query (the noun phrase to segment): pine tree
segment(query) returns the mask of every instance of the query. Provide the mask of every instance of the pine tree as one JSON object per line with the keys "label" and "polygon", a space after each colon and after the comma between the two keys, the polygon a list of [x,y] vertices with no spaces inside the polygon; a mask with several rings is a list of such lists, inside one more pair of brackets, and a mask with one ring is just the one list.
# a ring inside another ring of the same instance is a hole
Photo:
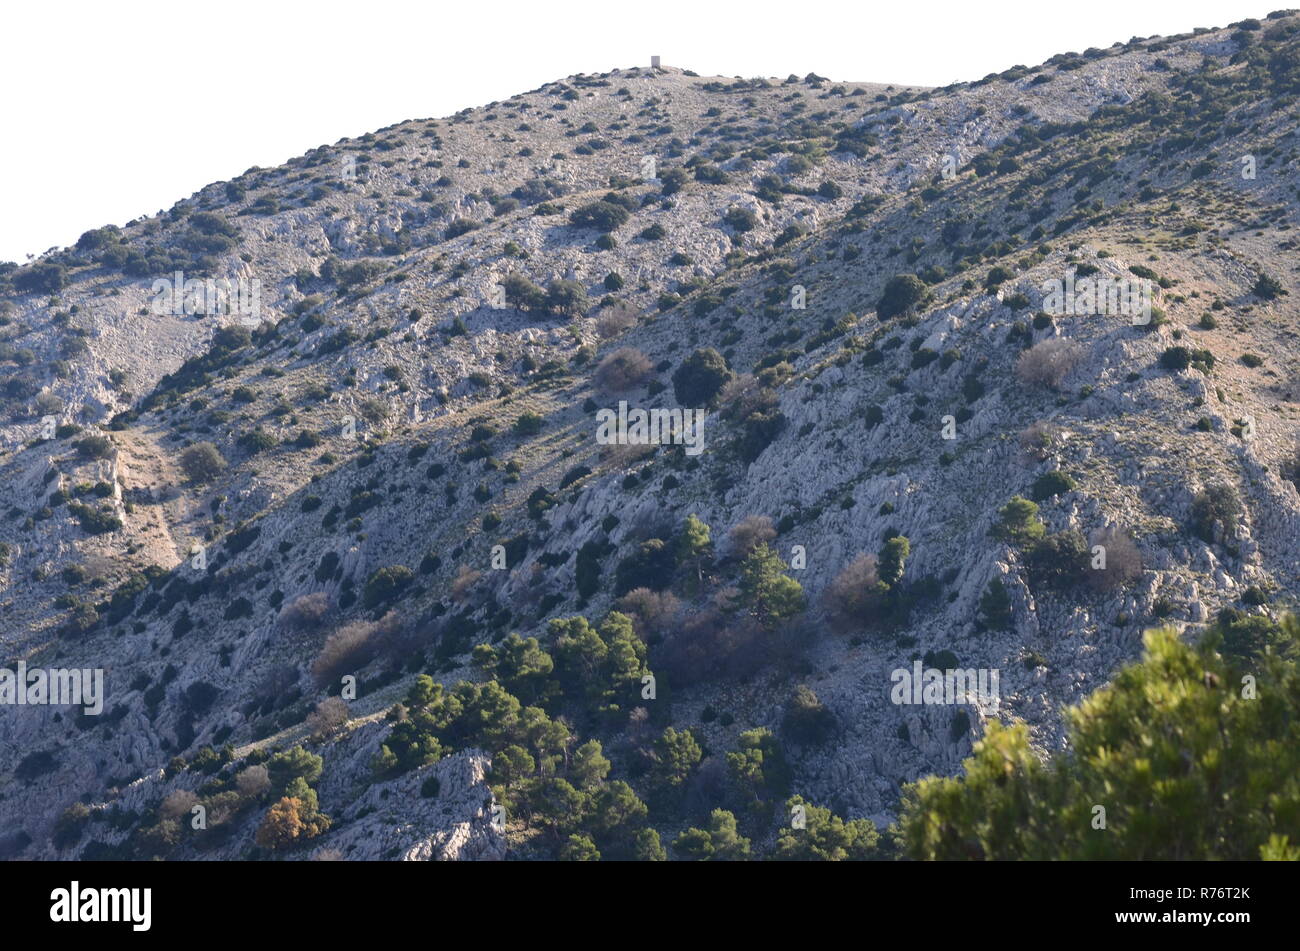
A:
{"label": "pine tree", "polygon": [[910,541],[904,536],[896,536],[888,539],[880,553],[877,570],[880,580],[891,588],[897,585],[901,580],[905,570],[906,560],[910,554]]}
{"label": "pine tree", "polygon": [[797,809],[803,813],[802,829],[788,826],[779,833],[776,846],[776,857],[782,860],[805,861],[863,861],[876,858],[879,834],[870,819],[861,819],[846,821],[835,815],[828,809],[812,805],[799,796],[794,796],[786,802],[787,815],[794,815]]}
{"label": "pine tree", "polygon": [[1004,727],[994,721],[957,778],[926,777],[905,790],[899,828],[907,854],[913,859],[973,859],[1246,860],[1294,855],[1300,811],[1300,749],[1294,725],[1300,721],[1300,666],[1278,653],[1300,645],[1300,623],[1290,616],[1279,625],[1281,637],[1248,658],[1220,654],[1223,633],[1215,625],[1197,646],[1186,645],[1170,627],[1146,632],[1142,660],[1121,670],[1112,682],[1067,711],[1068,753],[1045,763],[1030,745],[1027,726]]}
{"label": "pine tree", "polygon": [[709,526],[693,514],[689,514],[686,519],[679,540],[679,563],[693,563],[696,569],[696,577],[697,585],[702,584],[703,567],[712,550],[711,532]]}
{"label": "pine tree", "polygon": [[1038,517],[1039,508],[1037,504],[1016,494],[999,511],[999,522],[993,527],[992,535],[1013,544],[1023,544],[1042,538],[1047,529]]}
{"label": "pine tree", "polygon": [[984,630],[1005,631],[1010,628],[1012,620],[1011,600],[1001,579],[995,578],[988,583],[978,605],[978,622]]}
{"label": "pine tree", "polygon": [[560,851],[560,859],[566,861],[600,861],[601,855],[593,841],[587,836],[575,833],[570,835],[567,841]]}
{"label": "pine tree", "polygon": [[740,581],[741,603],[745,610],[763,626],[769,628],[796,616],[805,609],[806,603],[801,585],[786,574],[786,566],[772,548],[765,543],[754,547],[741,564]]}
{"label": "pine tree", "polygon": [[735,817],[731,812],[716,808],[711,814],[708,829],[689,828],[680,835],[674,843],[674,849],[683,856],[698,861],[739,861],[749,857],[750,841],[739,834]]}
{"label": "pine tree", "polygon": [[579,789],[592,789],[602,782],[612,766],[609,759],[604,756],[601,744],[593,739],[581,745],[574,751],[569,768],[569,778]]}
{"label": "pine tree", "polygon": [[671,791],[678,791],[702,759],[702,750],[690,730],[679,731],[669,726],[654,744],[655,761],[651,771],[652,780],[658,787]]}

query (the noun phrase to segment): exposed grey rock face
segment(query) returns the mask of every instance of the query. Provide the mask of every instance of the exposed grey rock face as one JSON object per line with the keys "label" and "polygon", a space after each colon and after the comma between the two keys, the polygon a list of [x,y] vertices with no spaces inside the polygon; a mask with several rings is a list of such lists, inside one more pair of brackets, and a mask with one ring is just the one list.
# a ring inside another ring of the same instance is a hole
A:
{"label": "exposed grey rock face", "polygon": [[[497,860],[505,856],[505,836],[493,825],[494,800],[485,780],[489,759],[478,753],[461,751],[432,765],[403,775],[393,781],[369,785],[363,794],[340,810],[340,831],[322,837],[319,848],[338,850],[346,860],[452,861],[457,860]],[[341,776],[355,785],[366,778],[369,759],[377,750],[378,736],[374,735],[345,765]],[[322,788],[322,808],[329,814],[331,790]],[[425,796],[426,784],[436,781],[438,793]]]}
{"label": "exposed grey rock face", "polygon": [[[73,707],[0,707],[0,825],[10,854],[49,859],[122,843],[176,791],[200,792],[210,775],[166,769],[171,758],[231,744],[233,757],[303,743],[324,759],[318,803],[333,825],[293,858],[496,860],[522,845],[527,830],[502,831],[486,753],[472,746],[396,778],[378,779],[372,763],[393,730],[386,714],[424,670],[445,685],[482,678],[468,651],[514,631],[546,641],[549,620],[613,609],[615,566],[647,538],[671,539],[691,513],[712,526],[720,591],[735,581],[727,529],[756,514],[780,526],[773,544],[807,594],[808,612],[784,634],[804,644],[797,669],[672,687],[672,722],[691,726],[716,756],[756,725],[779,732],[794,685],[806,682],[836,718],[834,739],[816,748],[786,743],[798,792],[847,816],[890,822],[903,784],[932,773],[955,774],[990,720],[1023,721],[1046,753],[1064,747],[1061,714],[1136,656],[1148,625],[1202,626],[1253,586],[1282,598],[1300,593],[1300,494],[1289,469],[1299,421],[1294,269],[1274,265],[1294,245],[1271,223],[1295,214],[1294,162],[1248,182],[1219,166],[1203,181],[1132,148],[1101,173],[1058,139],[1016,153],[1018,165],[974,173],[968,164],[1031,127],[1098,123],[1102,107],[1135,106],[1206,61],[1225,68],[1237,48],[1217,32],[928,94],[873,84],[730,84],[664,69],[574,78],[448,120],[412,122],[240,177],[241,198],[220,183],[123,232],[132,251],[166,246],[199,211],[237,223],[241,243],[217,259],[220,274],[262,284],[261,329],[220,360],[202,361],[230,316],[154,314],[149,281],[84,260],[59,295],[14,295],[3,337],[29,350],[65,435],[47,436],[35,395],[9,401],[0,434],[1,662],[104,668],[110,697],[104,717],[80,718]],[[736,373],[767,378],[784,425],[749,462],[741,458],[742,426],[722,408],[710,413],[699,460],[596,443],[593,405],[676,406],[671,375],[694,348],[716,347]],[[1046,531],[1130,535],[1142,564],[1126,585],[1085,582],[1067,596],[1032,580],[1023,548],[995,536],[1002,506],[1057,471],[1073,486],[1039,499]],[[911,540],[905,578],[926,594],[898,630],[831,633],[824,596],[844,567],[895,534]],[[1045,314],[1045,286],[1085,267],[1118,280],[1147,265],[1160,274],[1157,324],[1145,329],[1116,314]],[[1000,676],[1000,702],[961,707],[893,703],[891,673],[943,652]],[[345,668],[358,689],[340,733],[313,737],[303,718],[339,684],[315,668],[330,637],[393,610],[401,633]],[[578,282],[589,300],[571,316],[503,303],[498,290],[509,275]],[[244,858],[271,803],[258,799],[201,853],[184,839],[175,857]],[[890,276],[942,266],[925,277],[932,298],[915,312],[881,322],[876,308]],[[612,192],[632,198],[631,219],[604,241],[566,216]],[[1016,373],[1024,351],[1051,340],[1074,345],[1074,361],[1047,387]],[[642,352],[653,372],[623,388],[594,385],[592,368],[623,346]],[[1230,518],[1195,532],[1197,495],[1224,484],[1236,493]],[[210,440],[228,463],[209,483],[188,478],[180,452]],[[1263,117],[1214,156],[1292,135],[1281,117]],[[980,600],[996,579],[1011,603],[1006,631],[979,624]],[[673,195],[636,175],[643,156],[690,174]],[[53,842],[61,815],[82,800],[94,816],[75,841]],[[1214,351],[1215,366],[1162,367],[1160,358],[1173,346]],[[576,594],[583,546],[600,551],[595,594]],[[367,583],[390,565],[410,569],[399,593],[386,599]],[[1265,265],[1293,292],[1265,302],[1250,292]],[[121,522],[96,534],[75,512],[88,502]],[[330,609],[299,623],[292,608],[313,595]],[[1023,445],[1021,434],[1040,423],[1053,434],[1047,446]],[[74,443],[94,434],[113,440],[100,459]],[[724,222],[731,208],[754,213],[746,232]],[[847,129],[863,133],[861,154],[836,144]],[[540,434],[513,428],[526,412],[543,417]],[[451,618],[471,632],[455,650]]]}

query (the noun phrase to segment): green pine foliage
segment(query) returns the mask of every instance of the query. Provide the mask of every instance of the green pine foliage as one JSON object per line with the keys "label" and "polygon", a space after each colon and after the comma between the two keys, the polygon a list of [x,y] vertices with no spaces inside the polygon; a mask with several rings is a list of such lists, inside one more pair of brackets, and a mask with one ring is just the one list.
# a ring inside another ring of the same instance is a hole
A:
{"label": "green pine foliage", "polygon": [[957,778],[929,777],[907,788],[899,824],[907,855],[914,859],[973,859],[1244,860],[1295,855],[1300,818],[1300,667],[1277,652],[1293,653],[1300,642],[1300,622],[1289,616],[1244,657],[1223,650],[1236,618],[1220,619],[1197,646],[1182,643],[1172,629],[1154,629],[1145,634],[1143,659],[1119,671],[1113,682],[1068,711],[1068,751],[1046,762],[1031,748],[1026,726],[992,724]]}

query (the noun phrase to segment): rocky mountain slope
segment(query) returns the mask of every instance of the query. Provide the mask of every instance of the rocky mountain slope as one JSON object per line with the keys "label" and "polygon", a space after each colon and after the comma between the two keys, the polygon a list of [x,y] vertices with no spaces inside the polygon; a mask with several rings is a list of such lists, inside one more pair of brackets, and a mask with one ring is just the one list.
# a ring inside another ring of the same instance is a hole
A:
{"label": "rocky mountain slope", "polygon": [[[989,718],[1026,721],[1044,754],[1062,748],[1061,706],[1082,699],[1138,653],[1142,630],[1162,618],[1194,631],[1227,607],[1271,619],[1300,592],[1300,393],[1295,222],[1300,199],[1300,16],[1284,13],[1218,30],[1129,41],[937,90],[792,77],[730,80],[667,67],[581,75],[441,120],[413,120],[208,186],[155,217],[87,232],[76,246],[0,272],[0,601],[4,666],[104,668],[108,695],[102,716],[51,706],[0,707],[0,853],[10,857],[534,858],[583,852],[650,857],[725,806],[762,854],[786,825],[786,794],[886,827],[906,782],[956,771]],[[703,448],[600,444],[596,411],[622,402],[638,408],[707,407]],[[893,703],[891,671],[924,665],[999,670],[999,702],[962,706]],[[1145,324],[1116,313],[1059,313],[1045,288],[1070,276],[1145,281],[1154,298]],[[176,273],[257,293],[225,307],[158,306]]]}

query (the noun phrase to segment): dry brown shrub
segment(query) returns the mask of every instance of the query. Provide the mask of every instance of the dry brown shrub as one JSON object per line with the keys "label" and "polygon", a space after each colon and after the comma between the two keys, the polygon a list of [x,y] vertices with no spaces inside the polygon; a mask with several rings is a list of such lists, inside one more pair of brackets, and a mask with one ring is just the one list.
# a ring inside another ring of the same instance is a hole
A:
{"label": "dry brown shrub", "polygon": [[759,515],[751,515],[746,517],[730,529],[728,535],[733,557],[739,560],[745,557],[760,544],[767,544],[774,540],[777,534],[770,517]]}
{"label": "dry brown shrub", "polygon": [[326,592],[314,592],[300,596],[287,604],[279,612],[278,621],[284,630],[303,632],[318,630],[327,622],[332,610],[332,605]]}
{"label": "dry brown shrub", "polygon": [[287,662],[275,663],[262,675],[254,692],[254,698],[260,705],[271,706],[284,698],[282,697],[296,686],[300,678],[300,671],[298,667]]}
{"label": "dry brown shrub", "polygon": [[608,470],[621,470],[631,467],[647,457],[655,454],[659,447],[651,444],[620,444],[615,443],[601,446],[601,463]]}
{"label": "dry brown shrub", "polygon": [[353,673],[368,664],[400,632],[400,625],[395,615],[390,612],[378,621],[358,620],[345,624],[329,636],[311,666],[312,676],[321,684],[329,683],[345,673]]}
{"label": "dry brown shrub", "polygon": [[709,755],[700,763],[699,767],[687,782],[684,794],[684,808],[688,814],[707,814],[713,809],[722,807],[733,788],[731,771],[723,755]]}
{"label": "dry brown shrub", "polygon": [[632,617],[636,623],[638,634],[644,638],[651,634],[663,634],[673,626],[681,605],[680,600],[669,591],[656,592],[643,586],[630,591],[617,601],[618,609]]}
{"label": "dry brown shrub", "polygon": [[1045,461],[1053,447],[1057,445],[1059,438],[1059,429],[1052,424],[1040,421],[1032,424],[1019,434],[1019,444],[1021,451],[1035,461]]}
{"label": "dry brown shrub", "polygon": [[301,801],[295,798],[283,797],[270,808],[256,832],[255,839],[257,846],[272,850],[277,850],[293,843],[305,831],[301,815]]}
{"label": "dry brown shrub", "polygon": [[732,379],[721,390],[718,400],[721,415],[725,418],[738,421],[743,421],[756,413],[768,412],[775,408],[780,400],[774,390],[763,385],[761,381],[754,376],[746,374]]}
{"label": "dry brown shrub", "polygon": [[331,823],[327,816],[313,810],[297,798],[283,797],[268,810],[255,835],[256,844],[266,849],[277,850],[294,844],[299,840],[312,838],[328,830]]}
{"label": "dry brown shrub", "polygon": [[859,553],[849,564],[845,566],[823,592],[822,598],[831,628],[841,633],[860,629],[871,623],[877,611],[882,593],[878,575],[878,559],[874,554]]}
{"label": "dry brown shrub", "polygon": [[1069,373],[1079,362],[1083,355],[1083,347],[1066,338],[1056,337],[1041,341],[1022,353],[1016,364],[1016,375],[1023,383],[1057,389]]}
{"label": "dry brown shrub", "polygon": [[458,603],[462,603],[468,599],[472,590],[482,577],[482,573],[462,563],[450,587],[450,597]]}
{"label": "dry brown shrub", "polygon": [[601,340],[609,340],[619,336],[626,332],[636,325],[637,317],[635,309],[630,305],[624,302],[619,302],[604,310],[596,321],[596,331]]}
{"label": "dry brown shrub", "polygon": [[687,612],[679,616],[678,622],[652,650],[651,660],[657,673],[661,668],[672,683],[684,685],[718,679],[743,680],[773,666],[786,669],[801,650],[805,632],[792,627],[784,629],[778,637],[746,619],[739,620],[711,604],[694,613]]}
{"label": "dry brown shrub", "polygon": [[1109,527],[1093,534],[1089,546],[1102,546],[1105,551],[1105,568],[1091,568],[1091,557],[1088,578],[1090,585],[1099,590],[1114,590],[1129,584],[1142,574],[1143,564],[1140,550],[1127,533],[1116,527]]}
{"label": "dry brown shrub", "polygon": [[653,740],[654,733],[650,718],[649,712],[644,706],[637,706],[629,714],[627,727],[625,733],[628,743],[635,749],[639,749]]}
{"label": "dry brown shrub", "polygon": [[329,697],[319,702],[306,721],[307,726],[315,739],[325,739],[334,735],[348,722],[350,715],[348,704],[339,697]]}
{"label": "dry brown shrub", "polygon": [[207,809],[207,822],[210,829],[220,826],[236,817],[245,804],[239,793],[234,790],[227,790],[207,797],[203,801]]}
{"label": "dry brown shrub", "polygon": [[598,390],[606,394],[624,392],[647,381],[653,372],[653,365],[648,357],[642,352],[634,348],[623,347],[612,352],[600,362],[593,374],[593,383]]}
{"label": "dry brown shrub", "polygon": [[373,427],[377,427],[386,422],[391,414],[391,408],[386,401],[376,397],[364,397],[357,404],[357,413]]}
{"label": "dry brown shrub", "polygon": [[188,818],[194,805],[199,802],[198,796],[192,791],[183,789],[174,791],[166,796],[159,807],[159,816],[164,819],[173,819]]}
{"label": "dry brown shrub", "polygon": [[247,767],[235,776],[236,787],[240,794],[246,798],[252,799],[261,796],[270,786],[269,774],[265,765],[258,764]]}

